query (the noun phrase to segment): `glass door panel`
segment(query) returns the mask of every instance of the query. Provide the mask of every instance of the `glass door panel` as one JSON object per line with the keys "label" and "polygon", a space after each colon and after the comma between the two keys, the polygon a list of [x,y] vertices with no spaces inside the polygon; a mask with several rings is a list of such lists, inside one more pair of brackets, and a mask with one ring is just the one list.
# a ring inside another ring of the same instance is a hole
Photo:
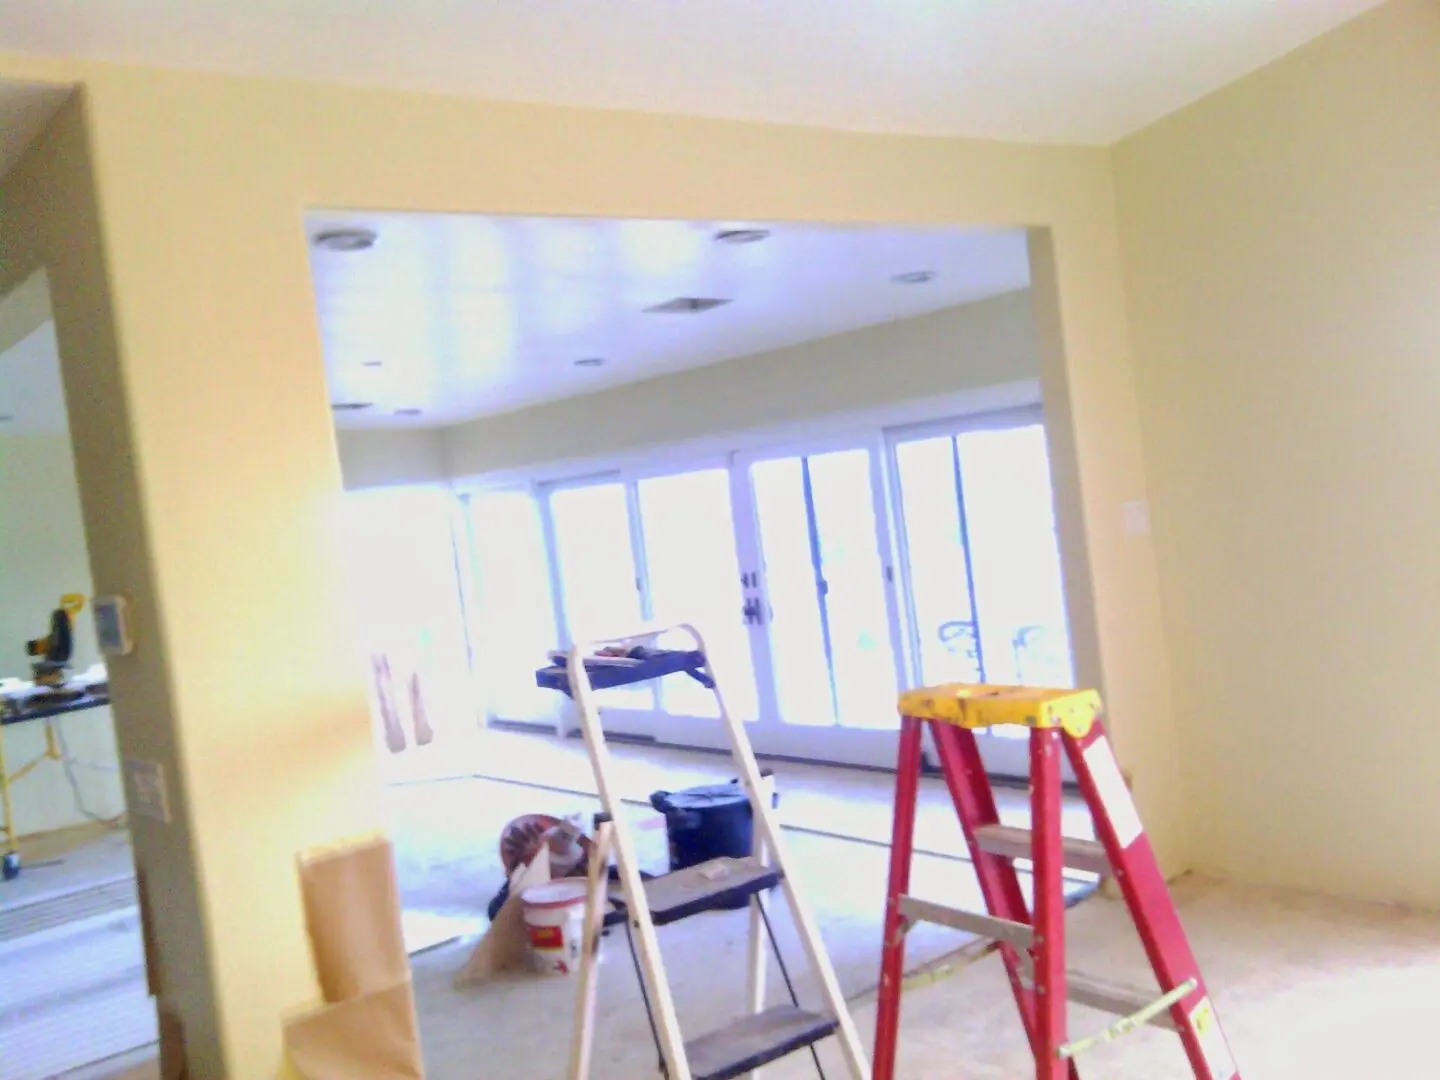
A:
{"label": "glass door panel", "polygon": [[769,640],[779,717],[784,724],[881,728],[895,727],[896,674],[869,450],[856,449],[764,460],[752,464],[751,473],[768,605]]}
{"label": "glass door panel", "polygon": [[819,595],[820,584],[811,532],[803,458],[791,457],[757,462],[750,468],[768,606],[769,640],[779,719],[790,725],[832,725],[837,717],[828,659],[828,632]]}
{"label": "glass door panel", "polygon": [[871,479],[871,453],[861,448],[807,457],[819,557],[821,605],[828,622],[831,673],[838,722],[845,727],[890,729],[898,726],[896,669],[888,611],[885,569],[879,547],[875,500]]}
{"label": "glass door panel", "polygon": [[1071,687],[1074,680],[1044,428],[1038,424],[1006,429],[980,430],[959,434],[957,442],[986,675],[989,681],[1056,687]]}
{"label": "glass door panel", "polygon": [[[1014,425],[896,439],[893,443],[899,499],[916,682],[964,681],[1049,686],[1074,685],[1044,430],[1041,424],[1020,422]],[[1028,767],[1023,728],[992,728],[981,741],[988,770],[1022,776]]]}
{"label": "glass door panel", "polygon": [[528,490],[474,494],[469,501],[472,542],[476,564],[476,616],[472,621],[478,679],[488,715],[496,719],[553,722],[559,711],[559,694],[536,687],[534,671],[559,644],[554,615],[554,601],[538,502]]}
{"label": "glass door panel", "polygon": [[964,530],[957,485],[958,465],[954,438],[947,435],[898,443],[895,451],[912,605],[912,634],[920,684],[927,685],[952,681],[979,682],[983,679]]}
{"label": "glass door panel", "polygon": [[347,493],[345,501],[345,546],[341,554],[353,590],[365,600],[358,608],[360,638],[374,668],[373,696],[377,736],[380,732],[381,686],[387,686],[403,727],[413,735],[424,719],[439,737],[464,736],[479,718],[473,683],[454,532],[459,505],[451,492],[431,487],[394,487]]}
{"label": "glass door panel", "polygon": [[[712,468],[641,479],[636,484],[649,600],[654,620],[659,623],[691,622],[702,632],[722,678],[728,706],[735,715],[752,722],[758,715],[757,691],[748,632],[742,618],[743,603],[729,469]],[[660,708],[670,715],[716,718],[720,715],[713,693],[688,676],[676,675],[659,682]]]}
{"label": "glass door panel", "polygon": [[[547,493],[555,543],[556,571],[569,644],[640,627],[643,616],[630,523],[629,502],[625,484],[617,481],[553,488]],[[647,685],[637,685],[598,692],[597,702],[612,707],[644,709],[653,708],[653,689]]]}

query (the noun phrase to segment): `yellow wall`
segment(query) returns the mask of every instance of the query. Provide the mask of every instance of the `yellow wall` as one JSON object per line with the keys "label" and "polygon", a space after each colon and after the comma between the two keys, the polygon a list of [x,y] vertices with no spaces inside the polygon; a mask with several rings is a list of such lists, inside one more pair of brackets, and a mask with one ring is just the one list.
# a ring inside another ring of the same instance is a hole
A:
{"label": "yellow wall", "polygon": [[1363,896],[1434,904],[1440,893],[1440,724],[1440,683],[1434,676],[1440,651],[1440,435],[1435,406],[1440,390],[1440,6],[1429,0],[1396,0],[1121,144],[1115,154],[1126,276],[1166,618],[1197,863],[1238,875]]}
{"label": "yellow wall", "polygon": [[1024,291],[884,324],[445,428],[448,469],[456,477],[572,458],[583,458],[921,399],[1040,377],[1039,354],[1030,296]]}
{"label": "yellow wall", "polygon": [[444,482],[448,477],[443,429],[349,429],[337,431],[336,438],[344,484],[347,489]]}
{"label": "yellow wall", "polygon": [[[65,592],[93,595],[72,450],[65,434],[0,435],[0,677],[30,678],[30,658],[25,655],[24,642],[47,633],[50,613]],[[107,707],[61,717],[55,723],[77,765],[72,770],[77,790],[73,791],[59,762],[47,761],[12,787],[17,830],[23,836],[82,824],[88,819],[82,809],[102,818],[113,818],[123,810],[113,723]],[[44,724],[31,723],[4,727],[5,748],[12,772],[45,751]],[[100,659],[88,607],[76,621],[71,668],[80,673]]]}
{"label": "yellow wall", "polygon": [[[172,886],[161,944],[199,1077],[270,1077],[279,1061],[278,1013],[313,994],[291,859],[296,849],[371,824],[375,811],[362,671],[349,641],[336,559],[340,473],[323,377],[300,215],[307,206],[696,218],[1044,226],[1035,294],[1059,299],[1059,312],[1041,312],[1042,383],[1050,424],[1081,677],[1104,683],[1119,749],[1170,868],[1186,857],[1154,559],[1148,538],[1123,536],[1121,504],[1146,494],[1107,151],[824,132],[786,127],[471,102],[451,98],[0,57],[0,77],[78,79],[85,87],[85,113],[72,106],[0,192],[5,236],[0,279],[19,261],[48,261],[97,588],[131,594],[143,644],[127,665],[111,665],[122,754],[159,757],[177,771],[179,822],[136,833],[141,868]],[[91,164],[99,209],[88,201]]]}
{"label": "yellow wall", "polygon": [[185,1025],[199,1076],[222,1076],[221,1030],[202,897],[205,887],[197,860],[181,743],[164,641],[161,637],[157,585],[149,559],[148,536],[111,307],[111,287],[101,240],[90,151],[81,100],[72,96],[25,158],[0,183],[0,293],[11,289],[43,263],[47,267],[93,581],[97,591],[125,593],[132,605],[141,644],[130,662],[109,665],[117,741],[123,756],[160,762],[167,776],[173,821],[164,826],[139,817],[130,822],[136,858],[145,875],[162,929],[158,939],[157,974]]}

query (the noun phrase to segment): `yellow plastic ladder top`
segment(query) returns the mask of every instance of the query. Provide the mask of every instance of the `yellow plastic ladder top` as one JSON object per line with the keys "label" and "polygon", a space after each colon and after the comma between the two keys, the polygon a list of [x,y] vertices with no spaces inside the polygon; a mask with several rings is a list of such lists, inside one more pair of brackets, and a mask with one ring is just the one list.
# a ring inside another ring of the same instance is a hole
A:
{"label": "yellow plastic ladder top", "polygon": [[1036,728],[1062,728],[1073,737],[1083,737],[1103,712],[1100,694],[1094,689],[1072,690],[986,684],[949,683],[905,691],[899,696],[898,710],[901,715],[953,724],[960,727],[973,729],[1004,725],[1015,725]]}

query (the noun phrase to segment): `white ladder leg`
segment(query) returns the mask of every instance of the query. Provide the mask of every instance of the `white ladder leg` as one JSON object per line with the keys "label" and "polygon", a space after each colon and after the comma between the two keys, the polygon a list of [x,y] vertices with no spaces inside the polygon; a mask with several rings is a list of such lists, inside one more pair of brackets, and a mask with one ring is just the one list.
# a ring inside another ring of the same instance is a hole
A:
{"label": "white ladder leg", "polygon": [[[757,1014],[765,1009],[767,993],[768,954],[767,950],[768,934],[763,906],[766,902],[765,894],[760,892],[751,897],[749,908],[749,948],[747,962],[747,1002],[750,1013]],[[770,855],[762,832],[756,829],[752,844],[752,855],[761,866],[770,866]],[[765,799],[773,802],[774,782],[772,777],[765,777]],[[758,1069],[749,1074],[750,1080],[762,1080],[762,1071]]]}
{"label": "white ladder leg", "polygon": [[590,755],[597,788],[603,809],[615,823],[614,842],[619,873],[630,923],[634,933],[644,984],[650,998],[669,1080],[692,1080],[682,1037],[646,896],[630,831],[621,824],[622,809],[618,794],[612,790],[609,773],[611,761],[585,660],[593,648],[577,644],[568,655],[568,673],[574,699],[579,707],[581,726]]}
{"label": "white ladder leg", "polygon": [[819,979],[826,1006],[839,1024],[837,1035],[843,1055],[853,1080],[870,1080],[870,1067],[858,1032],[811,911],[799,893],[788,870],[790,862],[775,813],[765,793],[768,789],[741,721],[734,717],[725,703],[711,653],[699,631],[691,624],[679,626],[692,635],[705,658],[734,758],[740,772],[740,779],[751,802],[757,833],[780,868],[785,871],[782,882],[788,904],[812,969]]}
{"label": "white ladder leg", "polygon": [[605,820],[596,828],[588,867],[586,907],[576,994],[575,1023],[568,1080],[589,1080],[594,1040],[594,1015],[598,978],[599,951],[607,902],[609,857],[615,828],[613,821]]}

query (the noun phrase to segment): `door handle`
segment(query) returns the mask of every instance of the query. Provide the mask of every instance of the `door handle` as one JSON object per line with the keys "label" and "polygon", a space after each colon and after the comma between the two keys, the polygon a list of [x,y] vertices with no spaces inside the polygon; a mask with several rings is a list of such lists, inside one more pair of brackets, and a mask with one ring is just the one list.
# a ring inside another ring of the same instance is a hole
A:
{"label": "door handle", "polygon": [[742,616],[746,625],[763,625],[769,618],[773,618],[773,609],[763,603],[759,597],[752,597],[745,600],[742,610]]}

